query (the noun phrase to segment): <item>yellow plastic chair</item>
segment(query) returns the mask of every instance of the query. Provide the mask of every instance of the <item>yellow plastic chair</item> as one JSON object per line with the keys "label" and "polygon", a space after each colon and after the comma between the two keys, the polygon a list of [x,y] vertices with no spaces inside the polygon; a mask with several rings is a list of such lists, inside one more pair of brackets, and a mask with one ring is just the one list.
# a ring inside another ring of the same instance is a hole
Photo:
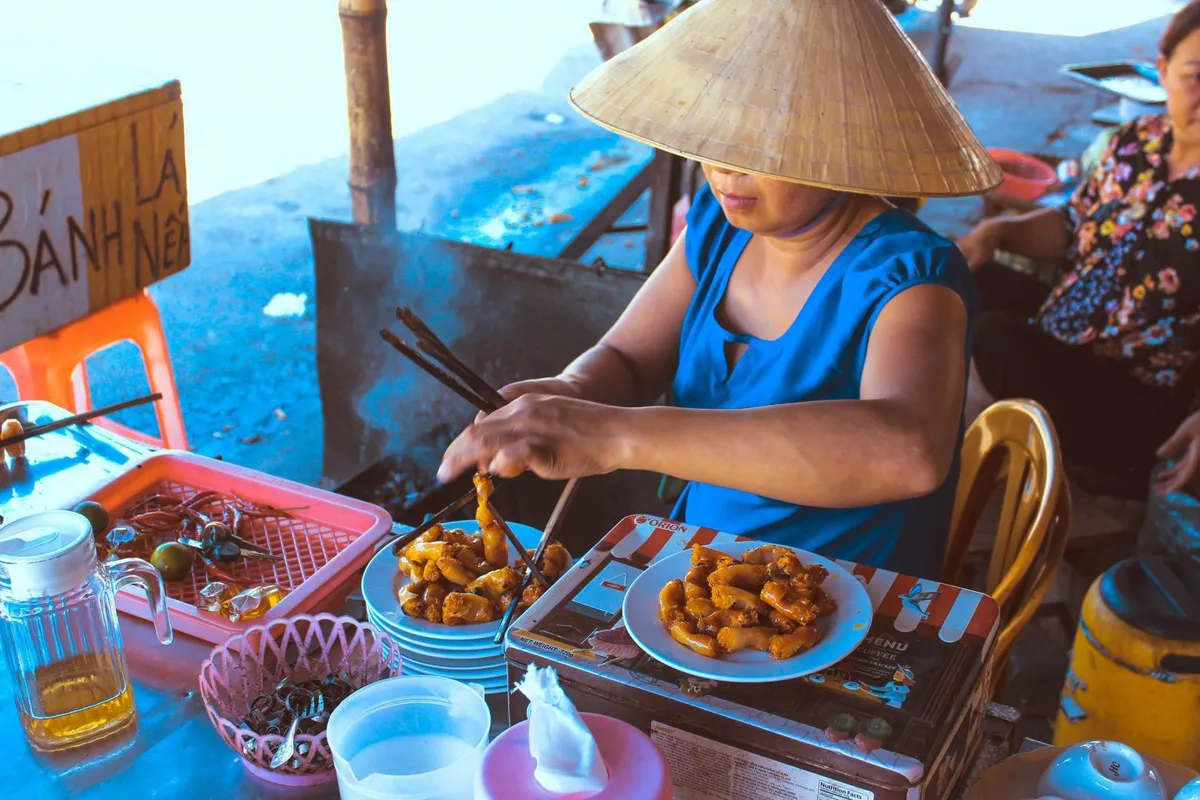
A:
{"label": "yellow plastic chair", "polygon": [[1037,610],[1050,587],[1065,550],[1069,531],[1070,499],[1055,428],[1044,408],[1031,400],[1005,400],[988,407],[968,429],[963,445],[961,470],[943,573],[945,583],[960,584],[970,542],[985,506],[1001,484],[1004,492],[1000,520],[988,567],[984,588],[1001,606],[1003,626],[993,656],[992,697],[996,696],[1003,682],[1013,644]]}

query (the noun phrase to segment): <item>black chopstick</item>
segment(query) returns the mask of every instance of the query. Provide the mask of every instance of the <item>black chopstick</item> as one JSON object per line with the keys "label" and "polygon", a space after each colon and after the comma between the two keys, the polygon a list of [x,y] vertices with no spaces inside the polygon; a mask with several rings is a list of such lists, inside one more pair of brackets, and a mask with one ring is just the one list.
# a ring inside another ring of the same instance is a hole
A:
{"label": "black chopstick", "polygon": [[[534,562],[540,562],[547,546],[555,537],[575,496],[580,479],[574,477],[568,481],[561,494],[551,515],[533,556]],[[533,575],[531,571],[525,575],[515,596],[502,618],[500,626],[493,639],[493,644],[501,644],[513,619],[521,598],[531,582]]]}
{"label": "black chopstick", "polygon": [[156,393],[76,414],[66,418],[24,430],[21,434],[0,439],[0,448],[16,445],[46,433],[89,421],[95,418],[108,415],[119,411],[157,401],[162,399],[162,393]]}
{"label": "black chopstick", "polygon": [[449,347],[412,309],[399,306],[396,310],[396,318],[418,337],[418,347],[436,359],[481,398],[489,402],[496,408],[502,407],[507,401],[492,387],[453,353]]}
{"label": "black chopstick", "polygon": [[474,391],[457,381],[443,370],[431,362],[389,330],[382,328],[379,332],[381,338],[428,374],[480,410],[487,412],[494,411],[497,407],[489,401],[485,400],[477,395]]}

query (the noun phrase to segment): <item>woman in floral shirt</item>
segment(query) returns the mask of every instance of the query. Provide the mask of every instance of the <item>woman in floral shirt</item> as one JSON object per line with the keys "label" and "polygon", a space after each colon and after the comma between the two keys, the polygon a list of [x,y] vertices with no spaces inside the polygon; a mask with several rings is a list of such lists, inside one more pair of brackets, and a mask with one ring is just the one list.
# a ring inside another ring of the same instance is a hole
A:
{"label": "woman in floral shirt", "polygon": [[[1200,404],[1194,385],[1200,378],[1200,366],[1189,372],[1200,350],[1200,220],[1195,219],[1200,202],[1200,0],[1194,0],[1174,17],[1160,44],[1159,71],[1168,95],[1168,113],[1130,122],[1117,133],[1095,169],[1064,209],[1042,209],[1023,216],[989,219],[958,242],[979,281],[983,308],[974,343],[968,414],[977,413],[997,398],[1029,397],[1045,406],[1055,422],[1068,464],[1100,468],[1149,470],[1156,458],[1187,449],[1180,463],[1162,473],[1160,488],[1173,492],[1187,483],[1200,466]],[[1048,295],[1044,283],[990,261],[996,248],[1046,261],[1067,254],[1070,269]]]}

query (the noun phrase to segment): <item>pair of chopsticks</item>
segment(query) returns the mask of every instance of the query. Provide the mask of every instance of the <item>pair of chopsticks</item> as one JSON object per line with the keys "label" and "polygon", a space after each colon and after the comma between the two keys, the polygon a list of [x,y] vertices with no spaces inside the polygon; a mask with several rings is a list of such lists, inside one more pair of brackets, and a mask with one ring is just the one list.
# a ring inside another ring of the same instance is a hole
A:
{"label": "pair of chopsticks", "polygon": [[[411,309],[401,307],[396,309],[396,318],[417,337],[417,350],[389,330],[381,328],[380,336],[419,367],[478,409],[490,413],[505,405],[507,401],[454,354],[445,344]],[[421,354],[426,354],[441,363],[442,368]]]}
{"label": "pair of chopsticks", "polygon": [[162,400],[162,393],[155,393],[141,397],[76,414],[59,420],[26,429],[20,434],[0,439],[0,448],[16,445],[50,432],[90,421],[95,418],[104,416],[130,408]]}
{"label": "pair of chopsticks", "polygon": [[[508,403],[498,392],[453,354],[449,347],[410,308],[398,307],[395,317],[417,337],[417,348],[413,348],[388,329],[380,329],[380,336],[390,345],[430,375],[483,412],[491,413]],[[408,544],[434,526],[447,520],[451,515],[464,508],[477,496],[473,487],[469,492],[395,541],[392,546],[393,555],[400,555]],[[491,512],[509,541],[528,568],[528,577],[536,578],[545,588],[550,583],[536,566],[546,542],[544,535],[535,556],[531,558],[509,526],[489,503]],[[500,482],[499,478],[491,477],[493,488]],[[440,366],[429,359],[426,355],[439,362]]]}
{"label": "pair of chopsticks", "polygon": [[[580,478],[571,478],[567,482],[557,502],[535,551],[533,558],[534,562],[540,561],[549,542],[553,540],[561,527],[576,493]],[[529,572],[524,578],[501,620],[500,626],[493,639],[493,644],[501,644],[512,621],[522,596],[530,584],[533,575]]]}

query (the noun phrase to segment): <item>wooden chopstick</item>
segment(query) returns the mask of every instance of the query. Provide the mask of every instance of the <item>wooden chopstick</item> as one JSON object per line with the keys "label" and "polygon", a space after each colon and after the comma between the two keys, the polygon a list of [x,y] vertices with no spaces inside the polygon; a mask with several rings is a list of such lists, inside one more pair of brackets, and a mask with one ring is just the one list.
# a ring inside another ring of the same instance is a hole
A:
{"label": "wooden chopstick", "polygon": [[379,332],[381,338],[428,374],[480,410],[490,413],[499,407],[480,397],[470,388],[457,381],[443,370],[431,362],[389,330],[382,328]]}
{"label": "wooden chopstick", "polygon": [[46,433],[89,421],[95,418],[108,415],[123,410],[157,401],[162,399],[162,393],[156,393],[76,414],[66,418],[24,430],[21,434],[0,439],[0,448],[18,444]]}
{"label": "wooden chopstick", "polygon": [[447,344],[409,307],[397,307],[396,318],[418,337],[418,347],[439,361],[447,369],[469,387],[480,397],[491,402],[497,409],[507,403],[500,394],[454,354]]}
{"label": "wooden chopstick", "polygon": [[[580,479],[573,478],[568,481],[561,494],[551,515],[533,556],[534,562],[540,562],[546,548],[555,537],[564,520],[577,491]],[[516,609],[524,592],[528,588],[533,576],[532,572],[526,574],[513,600],[505,612],[498,630],[493,639],[493,644],[501,644],[515,614]]]}

